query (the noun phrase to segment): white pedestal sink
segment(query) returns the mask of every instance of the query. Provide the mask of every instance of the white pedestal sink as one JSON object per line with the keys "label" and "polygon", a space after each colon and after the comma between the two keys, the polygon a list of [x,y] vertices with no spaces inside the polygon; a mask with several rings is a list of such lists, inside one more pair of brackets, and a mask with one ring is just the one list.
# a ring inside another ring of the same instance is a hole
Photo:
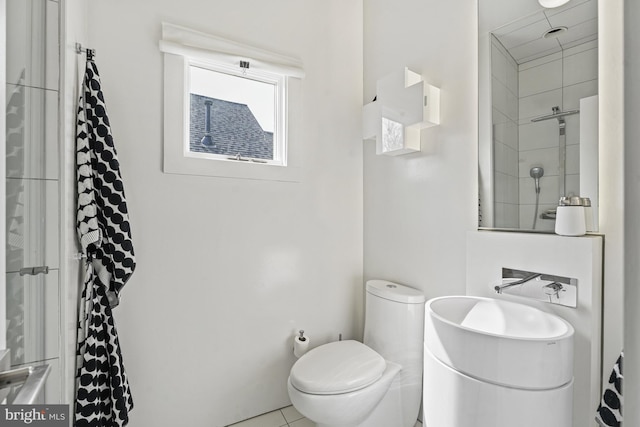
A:
{"label": "white pedestal sink", "polygon": [[425,327],[424,418],[426,427],[566,427],[572,425],[573,357],[573,327],[562,318],[526,305],[482,297],[452,296],[432,299],[426,303]]}

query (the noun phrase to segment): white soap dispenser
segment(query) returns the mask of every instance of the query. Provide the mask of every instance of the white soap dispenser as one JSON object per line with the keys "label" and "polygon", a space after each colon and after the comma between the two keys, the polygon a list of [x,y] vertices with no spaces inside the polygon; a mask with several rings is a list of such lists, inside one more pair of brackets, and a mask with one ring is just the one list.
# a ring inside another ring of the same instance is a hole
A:
{"label": "white soap dispenser", "polygon": [[555,234],[567,236],[581,236],[586,234],[586,229],[585,210],[582,198],[578,197],[562,197],[559,202],[559,205],[556,212]]}

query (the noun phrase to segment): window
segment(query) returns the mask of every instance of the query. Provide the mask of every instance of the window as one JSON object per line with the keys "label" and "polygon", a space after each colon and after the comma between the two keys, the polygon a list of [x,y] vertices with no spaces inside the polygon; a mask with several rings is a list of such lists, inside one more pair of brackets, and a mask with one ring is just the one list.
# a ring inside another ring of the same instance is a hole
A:
{"label": "window", "polygon": [[186,150],[188,156],[229,161],[247,161],[263,164],[286,165],[285,150],[285,118],[281,107],[284,97],[284,82],[280,76],[252,72],[245,67],[242,71],[191,63],[189,67],[189,135]]}
{"label": "window", "polygon": [[288,181],[298,181],[300,173],[300,139],[295,137],[299,132],[301,79],[304,75],[300,62],[295,59],[163,22],[163,38],[160,42],[160,49],[164,54],[164,173],[170,173]]}

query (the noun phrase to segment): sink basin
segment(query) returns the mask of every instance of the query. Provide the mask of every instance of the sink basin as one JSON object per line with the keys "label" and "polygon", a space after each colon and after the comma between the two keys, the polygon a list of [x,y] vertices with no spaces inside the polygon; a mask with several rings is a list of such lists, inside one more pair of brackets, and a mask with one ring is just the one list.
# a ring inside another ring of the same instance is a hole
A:
{"label": "sink basin", "polygon": [[476,379],[503,386],[534,390],[555,388],[568,384],[573,378],[573,342],[574,328],[566,321],[560,317],[523,304],[488,298],[465,296],[447,296],[427,301],[425,321],[425,349],[441,362],[455,370]]}

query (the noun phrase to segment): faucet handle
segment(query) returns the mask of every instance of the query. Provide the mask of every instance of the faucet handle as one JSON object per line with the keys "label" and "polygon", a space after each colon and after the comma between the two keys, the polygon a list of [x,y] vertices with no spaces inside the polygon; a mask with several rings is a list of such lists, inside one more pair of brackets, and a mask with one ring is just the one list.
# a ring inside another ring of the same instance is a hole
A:
{"label": "faucet handle", "polygon": [[553,282],[544,286],[546,294],[547,293],[557,293],[564,290],[564,287],[562,283],[557,282]]}
{"label": "faucet handle", "polygon": [[562,283],[557,282],[553,282],[548,284],[543,287],[544,289],[544,293],[549,296],[551,300],[551,296],[555,295],[558,300],[559,298],[559,294],[561,291],[565,291],[564,287]]}

